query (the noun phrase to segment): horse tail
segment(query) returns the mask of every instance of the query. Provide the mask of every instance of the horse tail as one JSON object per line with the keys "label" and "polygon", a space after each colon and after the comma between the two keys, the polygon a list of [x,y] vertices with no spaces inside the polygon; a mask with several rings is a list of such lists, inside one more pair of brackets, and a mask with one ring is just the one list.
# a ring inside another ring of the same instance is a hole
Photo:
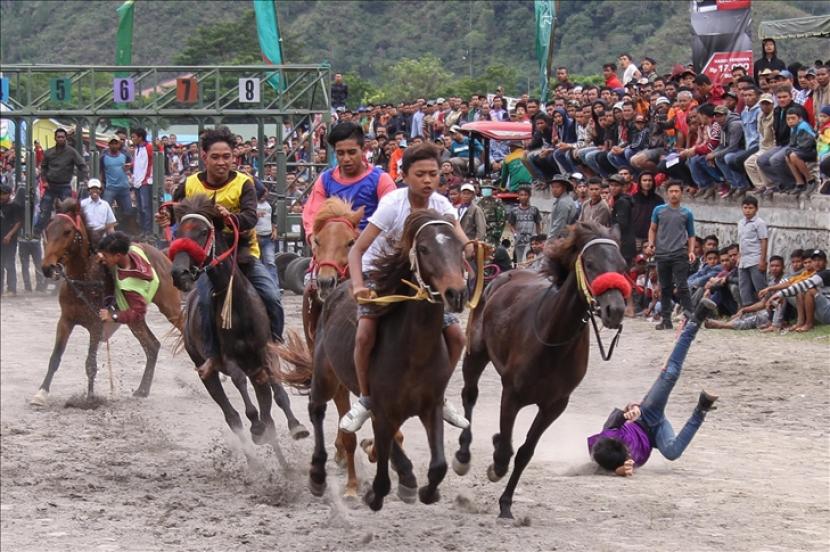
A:
{"label": "horse tail", "polygon": [[312,355],[304,339],[300,337],[295,331],[288,331],[286,344],[278,346],[279,356],[294,366],[294,370],[285,370],[280,365],[277,369],[277,377],[280,382],[301,391],[307,391],[310,389],[313,370]]}

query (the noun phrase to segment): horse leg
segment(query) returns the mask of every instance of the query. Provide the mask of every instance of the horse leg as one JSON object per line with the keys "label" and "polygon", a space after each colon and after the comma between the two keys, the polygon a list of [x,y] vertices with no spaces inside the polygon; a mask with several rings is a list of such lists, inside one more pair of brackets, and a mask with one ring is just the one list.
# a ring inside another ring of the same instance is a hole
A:
{"label": "horse leg", "polygon": [[263,444],[276,439],[276,432],[273,420],[270,413],[272,402],[272,393],[270,385],[267,381],[258,381],[255,377],[252,382],[259,407],[259,424],[253,424],[251,428],[252,438],[256,444]]}
{"label": "horse leg", "polygon": [[[417,480],[413,472],[413,467],[412,463],[405,453],[401,445],[402,440],[402,436],[398,430],[392,441],[391,455],[390,459],[393,467],[397,473],[399,482],[398,489],[398,497],[404,502],[408,504],[414,504],[416,499],[417,487]],[[398,436],[400,436],[400,443],[398,437]]]}
{"label": "horse leg", "polygon": [[374,512],[382,508],[384,498],[389,494],[391,483],[389,476],[389,461],[390,451],[394,430],[388,421],[377,416],[373,420],[375,439],[375,445],[377,452],[377,468],[375,477],[371,488],[365,495],[364,500]]}
{"label": "horse leg", "polygon": [[493,463],[488,467],[487,474],[490,481],[495,482],[500,480],[507,472],[510,460],[513,454],[512,441],[512,434],[516,416],[520,408],[518,403],[513,396],[512,387],[505,387],[502,391],[500,417],[500,432],[493,436],[494,453],[493,454]]}
{"label": "horse leg", "polygon": [[566,398],[551,405],[541,406],[529,430],[524,443],[519,449],[515,457],[514,467],[505,490],[499,500],[500,511],[499,518],[508,519],[513,519],[511,510],[513,495],[519,479],[534,453],[540,437],[553,421],[558,418],[567,406],[569,398]]}
{"label": "horse leg", "polygon": [[93,397],[94,384],[97,371],[97,353],[103,328],[102,324],[94,324],[88,329],[90,341],[86,361],[86,372],[88,380],[88,385],[87,398],[90,399]]}
{"label": "horse leg", "polygon": [[129,325],[130,330],[140,343],[145,353],[146,359],[145,369],[138,387],[133,394],[135,397],[147,397],[153,380],[155,367],[157,362],[158,353],[160,349],[160,343],[148,327],[144,320]]}
{"label": "horse leg", "polygon": [[290,434],[293,439],[297,440],[305,438],[309,436],[309,432],[305,426],[296,418],[291,409],[290,400],[288,395],[283,386],[279,383],[271,383],[274,399],[278,407],[282,410],[286,417]]}
{"label": "horse leg", "polygon": [[489,360],[487,353],[483,352],[469,353],[464,357],[463,368],[464,386],[462,390],[462,398],[465,416],[471,425],[462,431],[459,438],[459,448],[453,458],[453,470],[459,475],[465,475],[469,470],[471,457],[470,448],[472,440],[472,414],[479,394],[478,381]]}
{"label": "horse leg", "polygon": [[430,448],[431,457],[427,474],[428,484],[419,489],[419,499],[426,504],[437,502],[440,498],[438,486],[446,475],[447,469],[443,441],[443,406],[440,404],[420,417],[426,430]]}
{"label": "horse leg", "polygon": [[229,363],[226,365],[233,384],[237,389],[241,396],[245,407],[245,414],[251,423],[253,432],[253,426],[260,424],[258,411],[251,399],[248,390],[248,379],[244,372],[234,363]]}
{"label": "horse leg", "polygon": [[222,386],[218,373],[214,372],[204,379],[200,379],[210,395],[219,406],[223,413],[226,422],[232,431],[236,434],[241,437],[243,429],[241,418],[238,413],[232,406]]}
{"label": "horse leg", "polygon": [[311,466],[309,473],[309,482],[310,492],[315,496],[322,496],[326,486],[326,470],[325,466],[327,457],[323,424],[325,413],[327,407],[325,399],[317,395],[312,387],[308,405],[309,415],[314,433],[314,451],[312,455]]}
{"label": "horse leg", "polygon": [[58,368],[69,338],[76,323],[70,321],[67,317],[61,316],[57,325],[55,342],[49,363],[46,375],[39,389],[29,403],[35,406],[46,406],[52,380]]}
{"label": "horse leg", "polygon": [[[338,428],[335,444],[336,449],[335,460],[339,465],[345,462],[347,473],[347,481],[344,493],[344,497],[349,498],[357,498],[358,483],[356,474],[355,459],[355,453],[357,442],[355,434],[342,431]],[[338,413],[338,419],[342,417],[350,409],[348,389],[342,385],[338,385],[334,400]]]}

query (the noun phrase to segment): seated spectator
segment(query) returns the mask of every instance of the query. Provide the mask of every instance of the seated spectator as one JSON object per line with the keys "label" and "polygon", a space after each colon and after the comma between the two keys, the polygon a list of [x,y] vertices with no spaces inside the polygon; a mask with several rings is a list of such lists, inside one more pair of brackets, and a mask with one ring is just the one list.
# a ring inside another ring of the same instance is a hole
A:
{"label": "seated spectator", "polygon": [[816,134],[808,123],[803,118],[801,111],[795,105],[786,111],[786,118],[787,126],[791,128],[789,142],[786,152],[786,162],[796,181],[794,192],[799,193],[811,194],[817,186],[816,181],[811,171],[806,164],[817,161],[817,151]]}
{"label": "seated spectator", "polygon": [[719,314],[730,316],[734,315],[738,309],[737,299],[738,279],[737,267],[730,254],[733,248],[727,247],[720,250],[720,261],[721,271],[707,282],[692,299],[693,304],[697,304],[703,297],[708,297],[714,301],[718,308]]}
{"label": "seated spectator", "polygon": [[810,254],[815,270],[815,274],[807,279],[776,292],[771,299],[772,304],[780,303],[784,297],[796,297],[799,315],[799,324],[793,329],[797,332],[806,332],[812,330],[815,323],[824,324],[830,324],[830,270],[827,270],[827,259],[825,251],[816,249]]}
{"label": "seated spectator", "polygon": [[501,162],[501,169],[498,181],[498,187],[514,192],[524,186],[529,186],[532,182],[532,178],[525,165],[524,160],[525,151],[522,142],[518,141],[511,141],[508,145],[510,152]]}
{"label": "seated spectator", "polygon": [[680,157],[687,162],[695,187],[704,191],[703,199],[714,197],[717,192],[716,184],[723,181],[723,176],[715,166],[709,164],[710,156],[720,144],[722,128],[715,118],[715,107],[710,104],[703,104],[696,110],[700,125],[703,129],[700,135],[699,143],[680,152]]}
{"label": "seated spectator", "polygon": [[722,271],[722,267],[719,263],[719,252],[715,249],[706,251],[703,257],[703,262],[697,272],[690,275],[687,281],[690,292],[693,298],[698,290],[704,287],[709,280],[717,275]]}
{"label": "seated spectator", "polygon": [[707,163],[713,161],[720,172],[727,186],[721,193],[722,198],[729,197],[739,192],[744,193],[749,184],[746,178],[741,172],[732,170],[726,161],[726,155],[736,155],[744,149],[745,144],[743,127],[740,116],[731,111],[724,104],[715,108],[715,121],[721,126],[721,138],[717,147],[706,156]]}
{"label": "seated spectator", "polygon": [[786,121],[786,113],[791,106],[800,113],[802,119],[807,119],[806,110],[793,101],[791,88],[785,86],[775,88],[775,98],[778,104],[773,111],[773,131],[775,138],[775,146],[758,157],[757,166],[764,175],[770,182],[772,191],[787,192],[795,188],[795,181],[787,161],[791,130]]}
{"label": "seated spectator", "polygon": [[[746,330],[758,328],[762,330],[772,326],[774,315],[771,315],[770,310],[782,308],[781,305],[773,307],[768,300],[761,299],[751,305],[741,307],[733,317],[726,322],[710,319],[705,322],[705,328],[716,329]],[[784,268],[784,259],[779,256],[772,256],[769,262],[769,285],[776,285],[782,280]]]}

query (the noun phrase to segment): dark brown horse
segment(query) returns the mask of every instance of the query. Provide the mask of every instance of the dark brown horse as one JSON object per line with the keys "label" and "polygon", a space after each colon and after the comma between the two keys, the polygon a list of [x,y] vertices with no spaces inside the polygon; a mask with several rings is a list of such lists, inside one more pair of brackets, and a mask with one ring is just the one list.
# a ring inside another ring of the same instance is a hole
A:
{"label": "dark brown horse", "polygon": [[[369,380],[373,398],[373,424],[377,457],[377,470],[373,485],[364,499],[374,511],[380,509],[390,489],[388,467],[390,456],[399,477],[399,495],[404,501],[413,502],[417,484],[410,461],[393,437],[403,422],[413,416],[419,416],[427,432],[431,454],[427,484],[417,492],[422,502],[431,503],[439,499],[438,487],[447,470],[443,446],[443,394],[452,372],[442,329],[444,307],[455,312],[463,310],[467,295],[462,249],[464,245],[455,235],[451,224],[431,209],[413,212],[407,219],[399,247],[377,263],[377,294],[381,297],[397,294],[412,294],[402,280],[418,279],[417,269],[423,282],[438,293],[442,302],[406,301],[392,305],[382,319],[370,361]],[[297,363],[295,372],[283,374],[284,381],[295,386],[310,388],[309,411],[315,434],[315,445],[310,473],[310,487],[313,494],[320,496],[326,487],[326,454],[323,429],[326,404],[340,384],[357,394],[358,388],[353,359],[357,306],[351,294],[349,283],[345,282],[337,287],[325,301],[315,337],[313,364],[306,351],[292,351],[291,359],[306,359]],[[413,269],[413,256],[417,256],[417,268]]]}
{"label": "dark brown horse", "polygon": [[[514,490],[544,431],[566,409],[570,395],[586,374],[589,351],[589,309],[598,308],[604,327],[620,328],[630,287],[623,275],[626,265],[616,241],[603,229],[595,225],[581,223],[571,228],[568,236],[545,246],[549,264],[546,273],[524,270],[502,274],[488,286],[483,300],[471,314],[468,324],[468,348],[463,363],[464,386],[462,393],[465,415],[470,421],[478,395],[478,381],[488,362],[492,361],[501,378],[503,388],[501,400],[500,428],[493,438],[494,447],[493,462],[488,469],[489,480],[497,481],[506,474],[513,451],[512,435],[515,418],[520,409],[535,404],[539,409],[523,445],[519,448],[508,484],[499,501],[501,518],[512,518],[511,507]],[[472,433],[469,428],[460,435],[460,445],[453,462],[453,468],[460,475],[466,474],[469,468]]]}
{"label": "dark brown horse", "polygon": [[[112,289],[110,275],[95,257],[91,240],[91,235],[78,203],[73,199],[67,199],[58,205],[57,213],[50,222],[45,231],[46,245],[42,266],[45,277],[63,277],[59,298],[61,314],[57,327],[55,343],[46,375],[40,388],[31,401],[32,405],[42,406],[46,404],[52,380],[59,365],[69,337],[77,324],[83,327],[89,332],[90,339],[86,362],[88,382],[87,396],[92,397],[95,377],[97,372],[97,351],[104,332],[104,325],[99,316],[99,309],[104,308],[105,290]],[[181,329],[181,305],[179,292],[173,284],[171,276],[171,263],[163,253],[148,244],[139,244],[159,277],[159,286],[153,301],[165,317],[176,327]],[[160,344],[145,322],[141,321],[127,325],[144,350],[146,357],[145,370],[135,396],[145,397],[149,394]]]}
{"label": "dark brown horse", "polygon": [[[170,251],[173,261],[172,276],[176,286],[183,291],[190,291],[198,277],[209,278],[214,290],[212,315],[222,355],[220,370],[231,378],[243,398],[246,415],[251,422],[251,433],[255,443],[274,442],[275,436],[274,423],[270,413],[273,397],[286,416],[291,434],[295,439],[307,437],[309,432],[296,418],[291,410],[289,398],[283,387],[272,378],[274,371],[272,364],[279,364],[276,349],[272,346],[269,319],[263,303],[256,290],[241,271],[237,269],[233,248],[226,243],[224,235],[224,221],[211,199],[203,194],[186,199],[173,207],[175,218],[179,223]],[[202,315],[197,291],[188,296],[185,308],[185,321],[183,333],[185,349],[196,366],[201,366],[206,360],[206,345],[202,339],[201,325]],[[210,395],[222,410],[227,423],[235,433],[241,434],[242,424],[240,416],[230,403],[224,391],[218,373],[213,371],[202,380]],[[253,385],[260,411],[251,402],[247,388],[248,378]],[[232,297],[228,316],[223,316],[223,306],[229,292]]]}

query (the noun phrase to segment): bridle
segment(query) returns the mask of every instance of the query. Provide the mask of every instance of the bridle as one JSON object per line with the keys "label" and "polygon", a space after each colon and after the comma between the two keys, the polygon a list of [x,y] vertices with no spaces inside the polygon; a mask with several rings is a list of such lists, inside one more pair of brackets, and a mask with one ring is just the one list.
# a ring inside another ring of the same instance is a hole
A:
{"label": "bridle", "polygon": [[[173,260],[178,253],[185,252],[197,265],[196,274],[210,268],[216,267],[233,255],[235,261],[239,240],[239,233],[238,224],[235,217],[231,215],[225,218],[224,222],[232,229],[234,236],[232,244],[226,251],[217,256],[215,255],[216,237],[214,224],[208,217],[195,213],[191,213],[183,216],[180,220],[179,225],[188,220],[197,220],[208,227],[208,237],[204,245],[200,245],[194,240],[188,237],[176,238],[171,244],[168,255]],[[237,263],[233,262],[234,270]]]}
{"label": "bridle", "polygon": [[[342,265],[334,261],[319,261],[314,254],[309,267],[309,271],[311,275],[311,282],[315,288],[320,268],[329,267],[336,271],[338,278],[338,282],[349,278],[349,268],[348,263]],[[346,217],[334,217],[324,222],[323,227],[331,223],[342,223],[347,225],[351,230],[355,238],[358,236],[359,232],[354,223]]]}
{"label": "bridle", "polygon": [[547,289],[543,298],[538,304],[533,322],[533,328],[536,339],[545,347],[559,347],[569,344],[582,335],[582,330],[590,318],[602,359],[606,361],[610,359],[617,344],[623,328],[622,323],[616,331],[607,352],[603,344],[596,319],[598,303],[595,297],[611,289],[616,289],[620,291],[624,298],[630,296],[631,288],[626,279],[617,272],[606,272],[599,275],[589,282],[585,272],[583,254],[591,247],[597,245],[612,245],[619,251],[619,244],[614,240],[606,238],[595,238],[587,242],[580,251],[574,264],[574,270],[578,289],[586,304],[586,309],[573,336],[564,341],[556,343],[545,342],[540,336],[538,329],[538,316],[548,294],[554,287],[553,283]]}
{"label": "bridle", "polygon": [[[93,253],[91,243],[83,230],[82,221],[80,213],[76,211],[75,218],[65,213],[57,213],[54,215],[54,219],[62,218],[69,221],[72,226],[74,232],[72,244],[82,246],[84,239],[88,240],[90,254]],[[62,273],[65,263],[63,262],[70,254],[70,247],[66,247],[58,260],[57,267],[59,267]]]}
{"label": "bridle", "polygon": [[417,251],[418,236],[424,228],[433,225],[445,225],[454,228],[453,224],[445,220],[432,220],[424,223],[417,229],[413,237],[412,245],[408,254],[410,262],[410,267],[420,289],[426,291],[427,295],[426,300],[431,303],[436,303],[435,297],[440,297],[440,292],[433,290],[430,285],[426,283],[421,274]]}

